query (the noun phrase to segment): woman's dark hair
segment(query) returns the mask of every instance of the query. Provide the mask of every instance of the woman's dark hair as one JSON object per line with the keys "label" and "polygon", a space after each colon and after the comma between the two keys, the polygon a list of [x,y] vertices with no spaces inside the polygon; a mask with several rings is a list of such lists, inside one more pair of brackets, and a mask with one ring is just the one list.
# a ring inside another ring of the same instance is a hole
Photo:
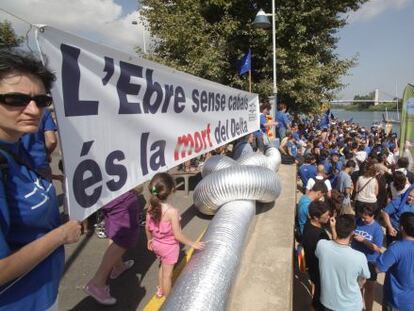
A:
{"label": "woman's dark hair", "polygon": [[29,74],[39,78],[42,82],[47,92],[50,92],[55,76],[47,67],[43,65],[41,61],[35,58],[34,55],[17,49],[0,49],[0,81],[4,79],[7,75],[15,73],[24,74]]}
{"label": "woman's dark hair", "polygon": [[331,192],[331,197],[327,200],[330,205],[331,215],[340,215],[343,203],[344,198],[344,194],[335,189],[332,189]]}
{"label": "woman's dark hair", "polygon": [[414,213],[410,212],[406,212],[402,214],[400,218],[400,224],[406,234],[411,237],[414,238]]}
{"label": "woman's dark hair", "polygon": [[157,173],[151,180],[148,186],[148,188],[151,194],[150,201],[150,208],[148,212],[157,224],[161,220],[162,212],[161,202],[166,200],[169,195],[175,190],[175,183],[173,178],[167,173]]}
{"label": "woman's dark hair", "polygon": [[363,175],[365,177],[375,177],[378,171],[377,172],[377,168],[376,165],[369,165],[368,167],[368,164],[365,168]]}
{"label": "woman's dark hair", "polygon": [[269,110],[271,109],[271,105],[269,103],[265,102],[266,103],[262,103],[260,106],[260,111],[263,112],[263,110],[267,109]]}
{"label": "woman's dark hair", "polygon": [[393,184],[396,190],[399,191],[403,190],[407,182],[407,179],[404,173],[400,171],[395,171],[393,175]]}
{"label": "woman's dark hair", "polygon": [[353,231],[355,230],[356,226],[354,216],[349,214],[343,214],[345,215],[341,215],[336,218],[336,227],[337,237],[340,239],[344,239],[350,236]]}

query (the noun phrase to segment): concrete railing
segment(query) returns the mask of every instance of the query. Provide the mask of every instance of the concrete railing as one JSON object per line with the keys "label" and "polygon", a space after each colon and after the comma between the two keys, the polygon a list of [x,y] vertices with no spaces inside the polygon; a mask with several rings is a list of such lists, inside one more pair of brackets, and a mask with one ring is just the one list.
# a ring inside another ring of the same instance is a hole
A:
{"label": "concrete railing", "polygon": [[282,183],[282,191],[273,208],[269,209],[265,206],[259,207],[255,222],[251,227],[250,237],[245,249],[237,277],[233,287],[227,306],[228,311],[259,311],[264,310],[281,311],[288,311],[292,309],[294,267],[293,263],[294,229],[296,194],[296,165],[282,165],[279,170],[279,176]]}

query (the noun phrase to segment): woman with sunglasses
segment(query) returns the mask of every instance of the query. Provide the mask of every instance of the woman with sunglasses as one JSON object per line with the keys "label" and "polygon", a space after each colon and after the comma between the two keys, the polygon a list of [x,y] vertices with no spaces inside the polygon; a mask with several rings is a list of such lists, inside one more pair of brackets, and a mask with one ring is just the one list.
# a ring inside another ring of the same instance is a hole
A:
{"label": "woman with sunglasses", "polygon": [[0,180],[0,310],[57,310],[57,292],[64,265],[64,244],[77,242],[80,237],[81,231],[79,221],[70,221],[61,226],[55,190],[51,181],[41,176],[33,167],[31,159],[20,145],[20,137],[26,133],[36,133],[44,108],[50,105],[52,100],[48,93],[55,76],[38,61],[31,56],[16,51],[2,50],[0,54],[0,159],[1,163]]}

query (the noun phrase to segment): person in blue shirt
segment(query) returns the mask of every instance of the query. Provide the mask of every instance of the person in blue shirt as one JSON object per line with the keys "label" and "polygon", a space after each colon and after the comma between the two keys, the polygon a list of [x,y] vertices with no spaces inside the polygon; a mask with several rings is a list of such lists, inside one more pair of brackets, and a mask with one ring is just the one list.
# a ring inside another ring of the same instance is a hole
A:
{"label": "person in blue shirt", "polygon": [[405,212],[414,212],[414,186],[411,186],[406,192],[405,194],[400,195],[397,199],[393,200],[382,210],[382,214],[385,224],[387,230],[387,234],[386,236],[387,240],[387,244],[390,245],[394,241],[400,237],[400,219],[401,215]]}
{"label": "person in blue shirt", "polygon": [[19,141],[24,133],[36,133],[44,108],[51,104],[52,100],[48,94],[55,76],[31,55],[12,50],[1,50],[0,55],[0,158],[2,164],[0,174],[0,311],[42,310],[57,309],[57,293],[64,265],[64,244],[73,243],[79,240],[81,232],[80,222],[73,220],[61,225],[55,190],[52,183],[38,174],[32,165],[31,159]]}
{"label": "person in blue shirt", "polygon": [[56,125],[49,110],[45,109],[37,132],[24,134],[21,139],[23,146],[31,156],[34,163],[34,167],[45,176],[51,179],[51,171],[49,163],[50,161],[50,157],[57,145],[57,140],[55,132],[57,129]]}
{"label": "person in blue shirt", "polygon": [[311,190],[306,194],[302,195],[298,203],[297,214],[299,232],[302,236],[304,227],[309,217],[309,206],[311,202],[320,200],[327,192],[327,188],[324,182],[317,180]]}
{"label": "person in blue shirt", "polygon": [[253,134],[249,134],[247,135],[242,137],[238,139],[234,145],[233,149],[233,153],[232,155],[233,159],[237,160],[246,154],[254,152],[252,146],[253,141],[254,139]]}
{"label": "person in blue shirt", "polygon": [[340,173],[343,167],[343,163],[340,161],[340,157],[339,153],[335,152],[334,152],[325,160],[324,164],[325,168],[325,172],[330,181],[333,186],[334,187],[335,187],[338,174]]}
{"label": "person in blue shirt", "polygon": [[363,309],[363,302],[360,287],[370,276],[367,260],[364,254],[351,248],[349,245],[355,229],[355,221],[353,215],[345,214],[336,217],[336,238],[332,241],[321,239],[317,244],[315,254],[319,261],[319,266],[321,285],[321,293],[320,300],[322,304],[327,310],[354,311]]}
{"label": "person in blue shirt", "polygon": [[367,259],[371,276],[365,284],[363,293],[365,304],[365,308],[367,311],[371,311],[373,305],[376,281],[377,279],[377,275],[375,267],[375,263],[381,251],[384,236],[381,225],[377,223],[374,217],[375,215],[375,209],[373,206],[366,203],[362,203],[359,210],[359,214],[356,223],[356,228],[354,231],[355,235],[351,247],[354,249],[364,253]]}
{"label": "person in blue shirt", "polygon": [[378,272],[386,272],[383,290],[383,310],[392,311],[410,311],[414,310],[414,213],[410,212],[406,212],[401,215],[400,220],[400,228],[402,239],[391,244],[386,251],[377,258],[376,263]]}
{"label": "person in blue shirt", "polygon": [[298,150],[295,139],[294,139],[292,135],[289,135],[289,136],[286,147],[289,156],[296,160],[298,155]]}
{"label": "person in blue shirt", "polygon": [[285,103],[280,103],[278,107],[277,116],[276,114],[277,128],[277,135],[281,141],[286,135],[286,131],[291,129],[290,128],[290,122],[289,117],[286,111],[287,111],[287,107]]}
{"label": "person in blue shirt", "polygon": [[301,139],[299,130],[297,125],[296,124],[292,124],[291,129],[291,131],[292,135],[296,142],[299,142]]}
{"label": "person in blue shirt", "polygon": [[272,106],[268,103],[262,103],[260,107],[261,114],[260,115],[260,130],[256,131],[257,146],[259,150],[264,151],[264,147],[270,143],[269,138],[267,134],[267,129],[275,126],[278,124],[275,122],[267,122],[267,118],[266,116],[270,113],[271,107]]}
{"label": "person in blue shirt", "polygon": [[315,178],[317,173],[317,169],[315,164],[316,160],[314,155],[312,154],[306,154],[304,158],[305,158],[305,163],[299,167],[299,175],[301,179],[304,190],[310,178]]}
{"label": "person in blue shirt", "polygon": [[349,212],[349,210],[351,202],[351,195],[354,189],[354,186],[352,181],[351,176],[355,167],[355,162],[352,160],[348,160],[345,165],[344,169],[340,171],[341,172],[337,175],[336,184],[336,185],[332,187],[334,188],[344,195],[343,207],[345,211]]}

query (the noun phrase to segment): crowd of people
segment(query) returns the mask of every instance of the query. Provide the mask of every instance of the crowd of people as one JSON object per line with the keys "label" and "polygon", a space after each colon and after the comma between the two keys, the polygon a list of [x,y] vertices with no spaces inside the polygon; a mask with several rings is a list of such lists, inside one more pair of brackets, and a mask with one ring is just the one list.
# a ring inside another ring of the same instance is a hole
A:
{"label": "crowd of people", "polygon": [[414,181],[408,158],[399,156],[399,143],[397,135],[378,126],[365,128],[350,121],[340,121],[332,117],[327,120],[312,120],[296,117],[286,132],[286,136],[281,138],[280,150],[290,162],[298,164],[298,188],[303,193],[298,203],[297,212],[297,239],[304,249],[307,269],[313,290],[312,308],[316,310],[372,310],[377,282],[377,273],[385,272],[382,306],[383,310],[414,310]]}

